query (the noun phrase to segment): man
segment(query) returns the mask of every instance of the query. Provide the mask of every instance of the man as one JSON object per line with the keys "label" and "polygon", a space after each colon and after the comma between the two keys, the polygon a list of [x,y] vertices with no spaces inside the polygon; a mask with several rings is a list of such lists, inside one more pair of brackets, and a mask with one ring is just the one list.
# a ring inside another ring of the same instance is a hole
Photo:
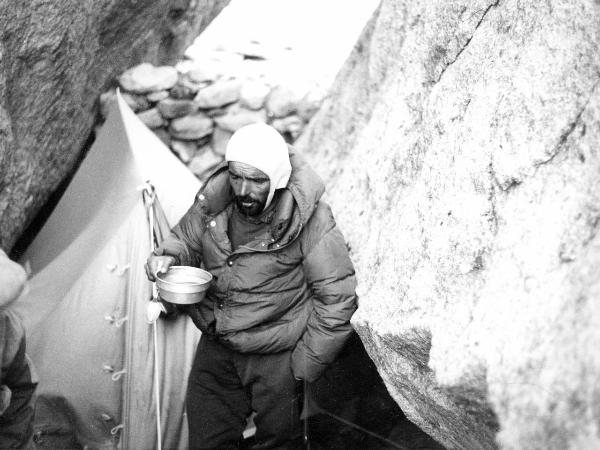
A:
{"label": "man", "polygon": [[295,151],[291,150],[277,131],[265,124],[253,124],[239,129],[231,138],[226,149],[226,162],[215,171],[200,190],[193,205],[158,249],[149,257],[146,270],[150,279],[173,264],[200,266],[211,272],[214,278],[205,300],[187,309],[188,313],[203,333],[189,377],[187,400],[187,410],[190,433],[190,448],[213,449],[237,448],[248,417],[253,410],[256,414],[256,449],[299,448],[302,444],[298,384],[315,381],[341,349],[352,330],[349,321],[357,306],[354,271],[343,236],[337,228],[329,206],[320,200],[324,190],[323,182]]}
{"label": "man", "polygon": [[9,308],[10,304],[17,299],[25,285],[26,275],[22,267],[10,260],[0,248],[0,448],[30,448],[33,435],[33,408],[32,399],[37,383],[28,358],[25,353],[25,333],[20,321],[17,317]]}

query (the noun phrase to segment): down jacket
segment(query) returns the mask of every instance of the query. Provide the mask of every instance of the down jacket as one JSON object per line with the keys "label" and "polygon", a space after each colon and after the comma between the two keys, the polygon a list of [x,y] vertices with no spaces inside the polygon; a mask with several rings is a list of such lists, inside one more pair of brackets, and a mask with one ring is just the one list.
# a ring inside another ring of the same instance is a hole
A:
{"label": "down jacket", "polygon": [[214,278],[205,300],[188,308],[188,313],[203,332],[215,335],[227,346],[242,353],[271,353],[292,350],[292,371],[297,378],[314,381],[333,360],[351,333],[350,319],[357,307],[355,274],[343,236],[336,226],[330,207],[320,199],[325,190],[322,180],[294,150],[290,148],[291,176],[287,186],[280,194],[269,229],[263,236],[233,251],[228,235],[228,221],[233,209],[233,199],[226,162],[218,168],[199,191],[192,206],[154,254],[175,256],[177,264],[204,267]]}

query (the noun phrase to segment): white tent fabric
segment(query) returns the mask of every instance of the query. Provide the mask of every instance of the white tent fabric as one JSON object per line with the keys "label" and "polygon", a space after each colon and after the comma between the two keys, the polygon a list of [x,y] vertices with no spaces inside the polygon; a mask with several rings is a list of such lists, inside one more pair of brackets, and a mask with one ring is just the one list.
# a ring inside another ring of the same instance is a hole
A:
{"label": "white tent fabric", "polygon": [[46,224],[27,250],[21,262],[30,265],[32,273],[28,291],[15,306],[26,327],[29,353],[36,367],[40,381],[37,394],[51,406],[49,413],[39,415],[34,428],[43,435],[61,431],[61,424],[55,423],[61,415],[68,417],[75,430],[78,443],[93,448],[111,448],[148,449],[157,447],[153,389],[154,376],[160,376],[161,397],[162,439],[164,449],[186,448],[187,428],[184,409],[185,390],[199,332],[186,316],[171,321],[159,320],[158,331],[160,374],[155,374],[153,368],[152,326],[145,321],[145,307],[151,296],[151,285],[144,274],[143,265],[150,251],[148,223],[139,186],[148,180],[153,184],[169,223],[174,224],[187,210],[200,186],[198,181],[149,129],[145,127],[119,96],[95,142]]}

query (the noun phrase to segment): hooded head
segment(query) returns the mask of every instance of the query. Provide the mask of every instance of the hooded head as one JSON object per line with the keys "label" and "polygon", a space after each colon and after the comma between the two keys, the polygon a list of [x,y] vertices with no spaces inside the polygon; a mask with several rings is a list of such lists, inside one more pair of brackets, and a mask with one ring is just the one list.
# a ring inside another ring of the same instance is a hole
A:
{"label": "hooded head", "polygon": [[280,134],[269,125],[258,123],[242,127],[233,134],[227,145],[225,158],[227,162],[239,162],[253,167],[264,173],[269,179],[269,190],[263,210],[269,206],[277,189],[285,188],[291,175],[291,166],[286,142]]}

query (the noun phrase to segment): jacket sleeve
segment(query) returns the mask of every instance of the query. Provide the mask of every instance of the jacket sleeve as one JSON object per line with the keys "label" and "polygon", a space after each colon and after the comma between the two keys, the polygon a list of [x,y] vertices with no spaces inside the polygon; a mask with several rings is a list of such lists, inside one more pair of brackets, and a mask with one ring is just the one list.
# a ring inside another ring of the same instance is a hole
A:
{"label": "jacket sleeve", "polygon": [[25,352],[25,335],[22,326],[16,316],[10,312],[5,311],[0,319],[4,328],[4,341],[1,345],[0,355],[3,361],[1,385],[6,402],[0,415],[0,448],[30,448],[33,433],[34,395],[37,384],[37,378],[31,362]]}
{"label": "jacket sleeve", "polygon": [[312,293],[313,310],[309,318],[306,330],[292,353],[292,370],[295,377],[310,382],[315,381],[335,358],[353,331],[349,320],[357,308],[356,283],[354,268],[350,259],[344,238],[330,217],[333,223],[309,250],[304,259],[304,269],[306,278]]}
{"label": "jacket sleeve", "polygon": [[197,196],[194,203],[188,210],[168,236],[153,253],[158,256],[172,256],[176,258],[176,264],[199,267],[201,262],[201,239],[204,228],[204,218],[200,208],[199,202]]}

